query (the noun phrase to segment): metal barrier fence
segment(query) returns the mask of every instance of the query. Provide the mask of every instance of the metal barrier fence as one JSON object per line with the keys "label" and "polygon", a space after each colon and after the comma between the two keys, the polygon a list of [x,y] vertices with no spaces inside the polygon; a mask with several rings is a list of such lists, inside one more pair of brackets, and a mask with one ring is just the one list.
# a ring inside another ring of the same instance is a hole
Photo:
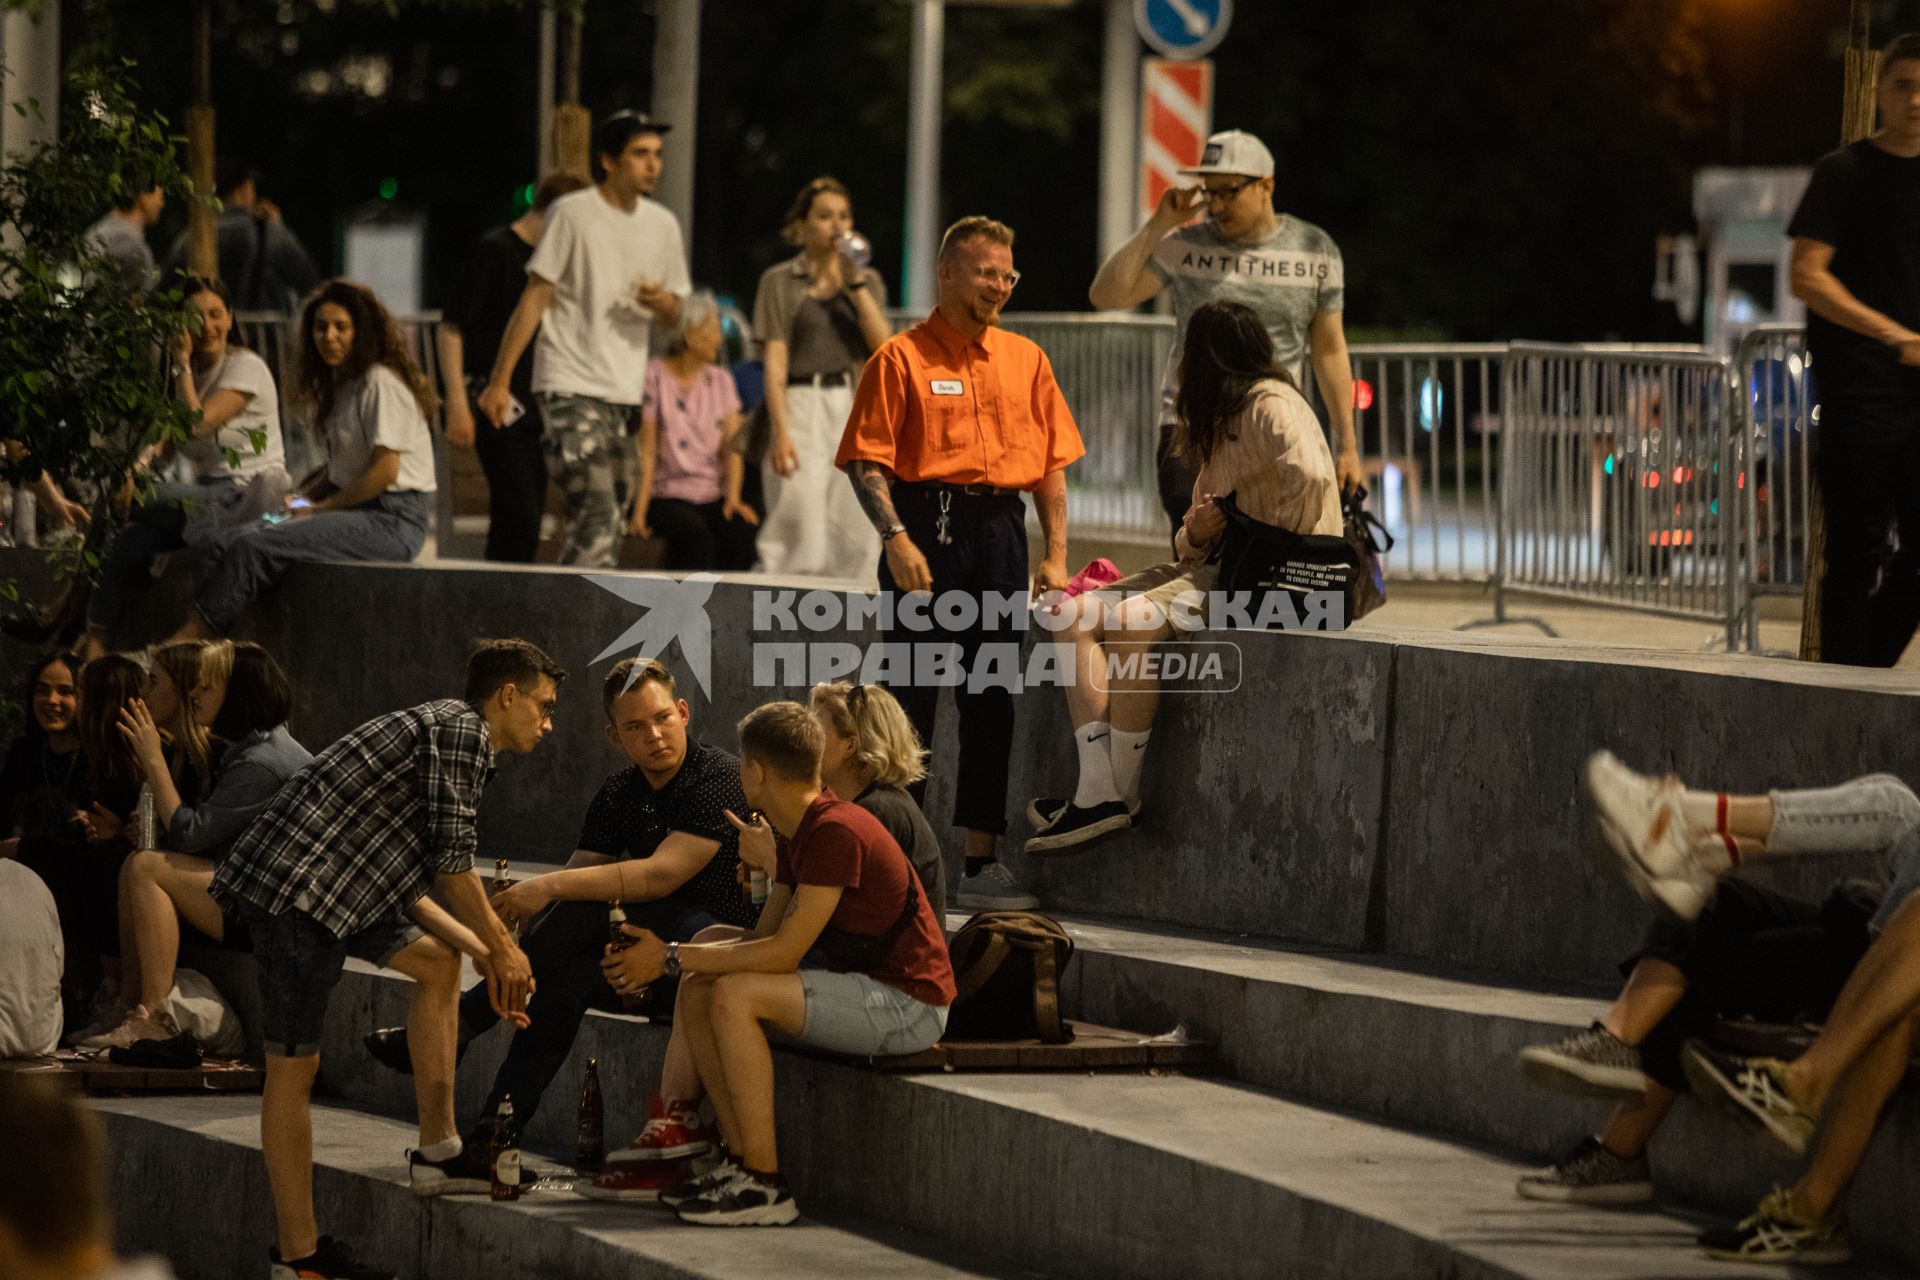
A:
{"label": "metal barrier fence", "polygon": [[[1739,646],[1746,605],[1746,557],[1741,542],[1743,499],[1749,478],[1728,421],[1737,419],[1739,386],[1729,359],[1695,351],[1598,350],[1591,347],[1514,343],[1506,358],[1496,587],[1623,607],[1663,616],[1711,620],[1723,626],[1729,650]],[[1504,618],[1504,597],[1496,602],[1496,617]]]}
{"label": "metal barrier fence", "polygon": [[1733,423],[1753,477],[1743,518],[1750,533],[1748,579],[1754,594],[1798,595],[1804,588],[1804,561],[1813,494],[1813,449],[1819,414],[1817,392],[1802,327],[1795,325],[1758,325],[1742,339],[1733,361],[1742,388]]}

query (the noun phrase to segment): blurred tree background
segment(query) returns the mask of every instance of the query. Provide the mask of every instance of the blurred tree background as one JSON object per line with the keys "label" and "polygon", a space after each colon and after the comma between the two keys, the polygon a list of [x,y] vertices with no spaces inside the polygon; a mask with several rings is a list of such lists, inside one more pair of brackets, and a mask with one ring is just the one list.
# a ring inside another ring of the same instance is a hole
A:
{"label": "blurred tree background", "polygon": [[[1691,227],[1690,176],[1701,165],[1809,164],[1838,139],[1846,0],[1468,0],[1410,6],[1402,0],[1262,0],[1241,4],[1217,60],[1216,126],[1249,128],[1276,152],[1280,207],[1328,227],[1348,257],[1350,326],[1364,333],[1419,333],[1465,340],[1683,337],[1670,310],[1651,300],[1654,235]],[[354,211],[383,198],[426,215],[429,303],[439,302],[470,240],[516,211],[536,164],[537,13],[511,0],[213,0],[219,152],[249,160],[324,269],[338,266],[341,230]],[[904,178],[909,7],[892,0],[705,0],[693,265],[696,279],[748,303],[759,271],[788,252],[775,233],[794,190],[820,172],[842,177],[890,278],[898,274]],[[1102,5],[1085,0],[1060,12],[958,7],[948,9],[942,213],[990,212],[1017,227],[1022,309],[1083,309],[1095,258]],[[149,104],[178,121],[189,93],[188,0],[66,0],[62,29],[69,61],[131,56]],[[595,113],[650,104],[654,12],[647,0],[587,0],[583,97]],[[1920,0],[1879,0],[1874,43],[1920,25]],[[673,135],[667,163],[685,162]]]}

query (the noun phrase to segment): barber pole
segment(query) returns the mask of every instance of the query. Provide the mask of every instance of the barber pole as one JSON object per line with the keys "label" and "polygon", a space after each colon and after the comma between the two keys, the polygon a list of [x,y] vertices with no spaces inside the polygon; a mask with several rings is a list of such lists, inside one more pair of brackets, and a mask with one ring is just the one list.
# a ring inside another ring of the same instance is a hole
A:
{"label": "barber pole", "polygon": [[1213,63],[1209,60],[1144,59],[1142,63],[1141,170],[1139,219],[1143,221],[1153,213],[1166,190],[1180,181],[1178,170],[1200,164],[1206,137],[1212,132]]}

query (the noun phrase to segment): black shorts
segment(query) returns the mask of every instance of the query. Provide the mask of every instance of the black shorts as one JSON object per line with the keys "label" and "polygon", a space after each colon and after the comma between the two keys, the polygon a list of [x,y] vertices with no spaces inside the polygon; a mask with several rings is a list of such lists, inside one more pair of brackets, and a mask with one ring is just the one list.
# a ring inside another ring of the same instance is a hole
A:
{"label": "black shorts", "polygon": [[319,1053],[328,1001],[349,956],[383,965],[426,932],[402,916],[382,921],[341,939],[302,910],[289,910],[275,915],[243,902],[239,912],[250,934],[257,962],[265,1049],[272,1056],[305,1057]]}

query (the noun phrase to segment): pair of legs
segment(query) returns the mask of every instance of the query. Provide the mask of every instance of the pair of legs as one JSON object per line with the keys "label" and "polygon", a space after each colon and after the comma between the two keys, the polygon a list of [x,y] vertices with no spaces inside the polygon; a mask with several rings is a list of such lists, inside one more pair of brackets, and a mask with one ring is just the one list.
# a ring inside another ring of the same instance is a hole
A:
{"label": "pair of legs", "polygon": [[1207,590],[1196,582],[1197,571],[1177,563],[1151,569],[1098,591],[1066,599],[1059,607],[1065,627],[1055,642],[1072,649],[1073,680],[1065,689],[1069,715],[1080,750],[1080,766],[1074,803],[1082,807],[1116,798],[1138,808],[1140,767],[1160,696],[1159,680],[1142,674],[1137,659],[1174,634],[1169,591]]}
{"label": "pair of legs", "polygon": [[728,518],[723,514],[724,502],[696,503],[678,499],[654,497],[649,504],[648,517],[653,533],[667,543],[666,569],[676,571],[712,570],[727,572],[749,570],[754,563],[756,527],[742,517]]}
{"label": "pair of legs", "polygon": [[[559,901],[537,919],[522,941],[538,987],[529,1007],[530,1025],[515,1032],[477,1124],[489,1125],[502,1097],[511,1096],[516,1122],[525,1133],[548,1088],[568,1056],[588,1009],[621,1013],[621,1001],[608,984],[600,966],[608,936],[607,907],[596,901]],[[660,901],[625,905],[629,924],[655,933],[664,940],[685,942],[715,923],[709,914],[670,898]],[[497,1022],[484,983],[477,984],[458,1000],[459,1030],[471,1038]]]}
{"label": "pair of legs", "polygon": [[257,951],[267,1054],[261,1117],[262,1148],[275,1204],[280,1258],[304,1259],[318,1248],[319,1232],[313,1206],[311,1091],[320,1061],[319,1041],[328,1000],[349,955],[372,959],[413,979],[416,985],[409,1012],[408,1037],[418,1108],[420,1145],[427,1148],[458,1136],[453,1112],[460,960],[454,949],[402,922],[383,923],[340,940],[299,910],[275,916],[243,906]]}
{"label": "pair of legs", "polygon": [[[895,621],[884,637],[890,653],[919,673],[923,656],[937,650],[958,656],[958,670],[967,674],[988,669],[984,646],[1006,646],[1001,672],[1021,670],[1019,632],[991,630],[986,624],[990,611],[982,608],[970,627],[941,626],[936,603],[948,592],[1012,598],[1028,591],[1028,547],[1023,503],[1017,494],[981,495],[900,482],[892,491],[898,517],[926,559],[932,575],[934,600],[924,611],[931,626],[923,631],[901,623],[910,598],[899,590],[883,555],[878,569],[881,590],[891,598]],[[1003,685],[970,689],[965,680],[952,688],[959,721],[959,745],[953,825],[965,830],[970,876],[981,862],[994,860],[998,843],[1007,828],[1005,804],[1015,719],[1012,692]],[[913,678],[888,686],[908,716],[922,744],[932,747],[940,686]]]}
{"label": "pair of legs", "polygon": [[487,481],[489,497],[489,522],[484,555],[488,561],[530,563],[536,560],[548,486],[548,465],[542,442],[542,419],[536,402],[516,389],[516,395],[529,409],[519,421],[497,429],[486,423],[476,432],[475,451]]}
{"label": "pair of legs", "polygon": [[582,395],[542,393],[538,399],[546,428],[543,440],[550,476],[564,497],[569,517],[558,557],[561,564],[609,568],[617,565],[640,469],[633,434],[638,406],[616,404]]}
{"label": "pair of legs", "polygon": [[[807,998],[799,974],[736,973],[718,976],[690,975],[683,980],[674,1031],[711,1103],[728,1149],[750,1173],[772,1176],[779,1170],[774,1118],[774,1082],[769,1027],[793,1039],[806,1028]],[[666,1072],[676,1070],[671,1044]],[[663,1093],[670,1085],[669,1075],[663,1075]]]}
{"label": "pair of legs", "polygon": [[[1826,662],[1885,667],[1894,663],[1920,620],[1920,380],[1907,377],[1907,395],[1889,387],[1876,394],[1844,395],[1826,387],[1815,471],[1823,499],[1826,561],[1821,590],[1821,657]],[[1887,555],[1888,530],[1897,528],[1903,550]]]}
{"label": "pair of legs", "polygon": [[236,501],[241,491],[237,482],[225,481],[207,484],[166,484],[158,487],[152,500],[134,508],[107,548],[99,580],[87,604],[86,628],[79,650],[89,660],[107,652],[130,607],[132,597],[149,581],[155,557],[187,546],[185,532],[190,517],[207,509],[224,507]]}
{"label": "pair of legs", "polygon": [[432,497],[431,493],[390,491],[353,510],[321,513],[273,525],[255,525],[216,538],[201,552],[201,585],[194,609],[173,639],[204,639],[228,632],[259,593],[276,583],[293,565],[329,561],[410,562],[425,542]]}
{"label": "pair of legs", "polygon": [[128,999],[155,1010],[173,990],[183,921],[218,942],[225,938],[225,918],[208,891],[216,865],[206,858],[148,849],[131,854],[120,871],[119,918],[123,989]]}

